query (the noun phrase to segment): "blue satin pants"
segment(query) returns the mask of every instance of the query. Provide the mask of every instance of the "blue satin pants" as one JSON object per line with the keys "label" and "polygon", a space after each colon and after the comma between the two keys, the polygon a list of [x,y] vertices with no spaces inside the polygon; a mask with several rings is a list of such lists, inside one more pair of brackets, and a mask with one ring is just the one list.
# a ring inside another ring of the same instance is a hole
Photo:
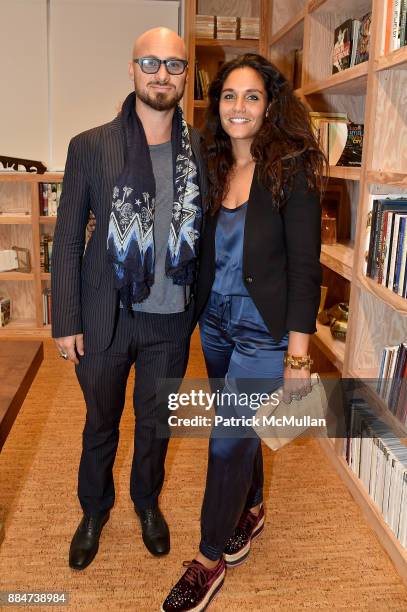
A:
{"label": "blue satin pants", "polygon": [[[200,321],[201,341],[212,391],[222,390],[227,393],[238,388],[240,392],[272,392],[283,383],[283,357],[288,345],[288,332],[278,343],[273,339],[250,296],[224,296],[212,291]],[[231,428],[214,427],[210,438],[207,477],[201,516],[201,534],[200,551],[211,560],[218,560],[223,553],[226,543],[233,533],[244,509],[253,507],[263,501],[263,463],[260,439],[246,427]],[[216,414],[228,417],[256,414],[251,410],[221,402],[216,408]]]}

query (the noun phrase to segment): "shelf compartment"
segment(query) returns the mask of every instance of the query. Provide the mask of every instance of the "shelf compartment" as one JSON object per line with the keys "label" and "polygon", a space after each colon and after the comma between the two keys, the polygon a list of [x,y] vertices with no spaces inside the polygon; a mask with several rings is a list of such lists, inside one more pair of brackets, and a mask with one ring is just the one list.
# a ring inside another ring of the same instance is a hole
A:
{"label": "shelf compartment", "polygon": [[27,273],[14,271],[11,271],[7,272],[0,272],[0,280],[3,281],[33,281],[34,279],[34,274],[33,272]]}
{"label": "shelf compartment", "polygon": [[[407,427],[401,423],[393,413],[389,409],[385,401],[378,394],[371,384],[367,384],[363,386],[361,394],[367,401],[377,416],[383,420],[398,437],[403,439],[405,444],[407,444]],[[362,380],[374,379],[377,380],[378,376],[378,371],[375,369],[370,369],[366,370],[349,371],[349,377]]]}
{"label": "shelf compartment", "polygon": [[331,178],[335,178],[347,180],[359,181],[361,177],[361,167],[356,167],[334,166],[329,166],[329,172],[328,176]]}
{"label": "shelf compartment", "polygon": [[228,48],[250,50],[258,50],[259,44],[259,40],[255,39],[234,39],[230,40],[214,39],[196,38],[195,43],[196,47],[215,48]]}
{"label": "shelf compartment", "polygon": [[397,186],[400,186],[407,189],[407,173],[382,170],[383,171],[367,171],[367,179],[369,183],[379,183]]}
{"label": "shelf compartment", "polygon": [[336,340],[332,335],[329,326],[323,325],[317,321],[316,325],[317,327],[317,332],[312,336],[312,340],[316,345],[327,357],[340,372],[342,372],[345,352],[345,343],[339,340]]}
{"label": "shelf compartment", "polygon": [[31,225],[32,221],[31,215],[26,215],[0,214],[0,225]]}
{"label": "shelf compartment", "polygon": [[331,245],[327,245],[323,244],[321,247],[321,255],[320,259],[321,263],[349,281],[351,281],[353,264],[354,250],[351,242],[343,243],[338,242],[338,243]]}
{"label": "shelf compartment", "polygon": [[295,15],[282,27],[274,34],[270,37],[270,47],[281,41],[282,39],[287,37],[291,32],[295,28],[304,21],[305,13],[305,7]]}
{"label": "shelf compartment", "polygon": [[368,66],[368,62],[364,62],[360,64],[338,73],[334,74],[323,80],[309,83],[303,87],[303,91],[304,95],[310,95],[324,93],[335,94],[358,95],[366,95]]}
{"label": "shelf compartment", "polygon": [[388,54],[381,57],[374,61],[374,67],[375,71],[379,71],[391,69],[398,69],[407,70],[407,46],[403,47],[393,51]]}
{"label": "shelf compartment", "polygon": [[331,441],[326,438],[319,438],[319,443],[334,466],[347,487],[350,493],[361,508],[370,526],[376,533],[382,546],[389,555],[401,577],[407,587],[407,552],[402,546],[386,523],[384,522],[382,514],[377,506],[370,497],[363,484],[351,470],[343,456],[337,454]]}

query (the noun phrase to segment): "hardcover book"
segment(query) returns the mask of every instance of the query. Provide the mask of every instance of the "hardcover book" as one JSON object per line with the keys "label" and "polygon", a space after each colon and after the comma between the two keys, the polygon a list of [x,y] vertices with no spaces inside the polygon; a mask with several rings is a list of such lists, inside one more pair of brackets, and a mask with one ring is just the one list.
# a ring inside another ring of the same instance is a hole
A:
{"label": "hardcover book", "polygon": [[349,19],[337,28],[335,29],[334,36],[333,61],[333,74],[344,70],[350,67],[351,63],[352,45],[353,20]]}

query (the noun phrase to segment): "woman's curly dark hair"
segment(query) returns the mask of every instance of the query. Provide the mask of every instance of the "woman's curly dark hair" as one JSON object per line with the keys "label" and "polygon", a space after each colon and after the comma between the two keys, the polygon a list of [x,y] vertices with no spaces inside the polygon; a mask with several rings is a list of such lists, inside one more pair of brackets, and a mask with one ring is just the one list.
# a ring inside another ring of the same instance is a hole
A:
{"label": "woman's curly dark hair", "polygon": [[210,207],[213,214],[218,210],[229,189],[230,175],[234,162],[230,138],[222,128],[219,112],[219,106],[222,89],[225,81],[231,72],[239,68],[250,67],[260,74],[263,80],[268,98],[268,112],[259,131],[255,137],[251,147],[252,156],[257,165],[260,181],[271,192],[273,204],[279,208],[283,206],[289,196],[296,173],[303,168],[310,189],[322,191],[324,183],[323,176],[327,174],[327,164],[325,156],[319,147],[312,130],[308,113],[301,101],[296,97],[289,82],[273,64],[261,55],[255,54],[244,54],[222,65],[208,90],[209,102],[203,134],[205,155],[208,166]]}

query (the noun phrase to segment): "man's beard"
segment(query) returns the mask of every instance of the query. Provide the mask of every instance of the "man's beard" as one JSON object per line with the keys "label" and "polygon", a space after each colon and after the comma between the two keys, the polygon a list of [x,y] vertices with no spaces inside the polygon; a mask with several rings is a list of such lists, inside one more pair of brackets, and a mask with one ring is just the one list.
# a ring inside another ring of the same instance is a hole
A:
{"label": "man's beard", "polygon": [[159,92],[152,96],[145,90],[138,89],[135,85],[135,92],[138,98],[147,105],[156,110],[161,111],[166,111],[175,108],[182,97],[184,92],[177,93],[174,88],[174,94],[168,93]]}

